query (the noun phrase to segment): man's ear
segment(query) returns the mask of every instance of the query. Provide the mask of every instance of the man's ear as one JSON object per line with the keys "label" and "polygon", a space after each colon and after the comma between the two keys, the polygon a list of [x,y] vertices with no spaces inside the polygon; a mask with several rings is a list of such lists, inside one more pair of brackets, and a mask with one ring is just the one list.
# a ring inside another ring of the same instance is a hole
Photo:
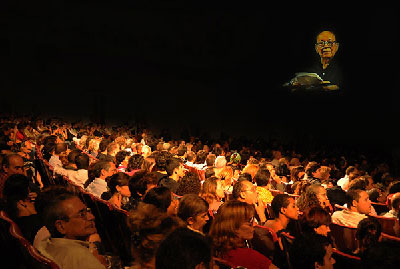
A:
{"label": "man's ear", "polygon": [[64,221],[62,220],[56,220],[55,224],[55,228],[56,228],[58,232],[64,235],[65,233]]}
{"label": "man's ear", "polygon": [[240,198],[244,200],[246,197],[246,192],[240,192]]}
{"label": "man's ear", "polygon": [[283,215],[285,215],[286,211],[286,208],[282,207],[280,210],[280,213]]}
{"label": "man's ear", "polygon": [[102,169],[100,173],[101,178],[106,172],[105,169]]}
{"label": "man's ear", "polygon": [[189,217],[187,220],[187,222],[190,226],[191,225],[194,223],[194,218],[193,217]]}
{"label": "man's ear", "polygon": [[357,207],[358,202],[355,200],[353,200],[352,203],[352,207]]}
{"label": "man's ear", "polygon": [[121,187],[120,186],[116,186],[116,189],[118,193],[121,191]]}

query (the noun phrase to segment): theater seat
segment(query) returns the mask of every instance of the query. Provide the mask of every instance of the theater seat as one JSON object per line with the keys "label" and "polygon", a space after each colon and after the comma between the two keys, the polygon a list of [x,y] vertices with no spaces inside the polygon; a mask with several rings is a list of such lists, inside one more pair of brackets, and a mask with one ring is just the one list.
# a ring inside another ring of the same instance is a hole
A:
{"label": "theater seat", "polygon": [[390,209],[386,204],[382,203],[371,202],[371,203],[375,210],[378,216],[382,214],[383,213],[388,212]]}
{"label": "theater seat", "polygon": [[336,268],[342,268],[361,269],[362,267],[362,265],[361,258],[359,257],[344,253],[334,248],[333,247],[333,252],[332,256],[335,260],[336,262],[334,266]]}
{"label": "theater seat", "polygon": [[330,226],[332,238],[334,239],[334,243],[336,248],[340,251],[349,254],[353,253],[357,248],[358,243],[357,243],[356,239],[356,235],[357,229],[353,227],[350,227],[334,223],[331,223]]}
{"label": "theater seat", "polygon": [[4,258],[1,260],[2,268],[35,269],[59,269],[58,265],[53,261],[41,255],[37,249],[32,246],[28,240],[24,238],[19,228],[16,223],[12,221],[4,211],[0,211],[0,232],[1,236],[0,249],[1,253]]}
{"label": "theater seat", "polygon": [[119,256],[123,265],[128,265],[133,261],[131,250],[131,233],[127,223],[128,212],[116,208],[111,204],[106,201],[100,199],[87,192],[81,192],[80,195],[87,206],[91,208],[92,212],[96,219],[95,220],[97,231],[101,238],[106,252],[110,253],[114,256]]}
{"label": "theater seat", "polygon": [[396,234],[393,228],[397,220],[397,222],[399,221],[395,218],[389,218],[381,216],[369,216],[377,220],[381,225],[382,229],[382,233],[388,234],[389,235],[396,236]]}
{"label": "theater seat", "polygon": [[400,247],[400,238],[395,236],[388,235],[388,234],[383,233],[381,234],[382,236],[382,240],[387,241],[389,241],[393,243],[399,247]]}
{"label": "theater seat", "polygon": [[257,225],[254,226],[255,230],[254,235],[251,241],[250,241],[253,248],[255,250],[259,252],[265,256],[270,258],[271,260],[273,257],[275,247],[275,243],[278,241],[278,237],[276,233],[270,228],[265,226]]}

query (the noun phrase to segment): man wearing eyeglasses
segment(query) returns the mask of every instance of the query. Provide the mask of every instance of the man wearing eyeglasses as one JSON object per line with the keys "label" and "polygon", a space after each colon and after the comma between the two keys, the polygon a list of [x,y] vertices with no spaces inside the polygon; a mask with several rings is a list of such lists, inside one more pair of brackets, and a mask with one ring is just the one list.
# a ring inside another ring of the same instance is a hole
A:
{"label": "man wearing eyeglasses", "polygon": [[88,240],[90,236],[96,234],[95,217],[83,202],[74,194],[62,189],[51,189],[42,193],[38,198],[39,210],[42,215],[46,226],[51,236],[41,241],[37,246],[38,250],[45,256],[54,261],[61,268],[101,268],[105,268],[106,262],[105,258],[96,252],[90,250]]}
{"label": "man wearing eyeglasses", "polygon": [[325,82],[329,81],[331,83],[323,86],[324,89],[329,90],[338,90],[342,85],[342,73],[336,61],[333,60],[334,57],[339,49],[339,45],[333,32],[329,31],[322,31],[317,35],[316,40],[315,49],[318,54],[320,58],[320,62],[313,68],[312,72],[317,73]]}

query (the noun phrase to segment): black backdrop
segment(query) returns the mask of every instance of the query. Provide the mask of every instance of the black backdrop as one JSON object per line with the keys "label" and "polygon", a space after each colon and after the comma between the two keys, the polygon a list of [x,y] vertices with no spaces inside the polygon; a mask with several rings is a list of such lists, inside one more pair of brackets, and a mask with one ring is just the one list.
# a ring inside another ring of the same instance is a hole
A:
{"label": "black backdrop", "polygon": [[[2,91],[1,112],[10,112],[66,116],[80,120],[91,120],[105,122],[146,122],[150,127],[207,131],[217,134],[222,131],[236,135],[275,135],[283,138],[307,134],[332,142],[348,142],[389,147],[394,140],[389,117],[394,110],[393,96],[391,91],[394,72],[390,67],[397,27],[394,9],[377,7],[356,9],[324,7],[256,6],[197,7],[189,7],[178,2],[142,5],[126,1],[70,3],[60,1],[28,2],[9,1],[3,3],[1,17],[4,28],[0,33],[2,53],[1,68]],[[337,56],[345,71],[346,85],[343,95],[315,94],[292,95],[282,91],[280,86],[311,63],[317,56],[313,47],[316,31],[327,27],[335,30],[340,46]]]}

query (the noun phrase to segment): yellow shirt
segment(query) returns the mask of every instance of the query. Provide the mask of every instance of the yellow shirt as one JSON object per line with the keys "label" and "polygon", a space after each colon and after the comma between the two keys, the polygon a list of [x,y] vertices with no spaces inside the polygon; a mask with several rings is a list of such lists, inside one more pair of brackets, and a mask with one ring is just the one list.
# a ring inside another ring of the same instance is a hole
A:
{"label": "yellow shirt", "polygon": [[265,187],[263,187],[257,186],[257,188],[258,196],[260,197],[266,207],[266,204],[271,203],[274,197],[269,190]]}

